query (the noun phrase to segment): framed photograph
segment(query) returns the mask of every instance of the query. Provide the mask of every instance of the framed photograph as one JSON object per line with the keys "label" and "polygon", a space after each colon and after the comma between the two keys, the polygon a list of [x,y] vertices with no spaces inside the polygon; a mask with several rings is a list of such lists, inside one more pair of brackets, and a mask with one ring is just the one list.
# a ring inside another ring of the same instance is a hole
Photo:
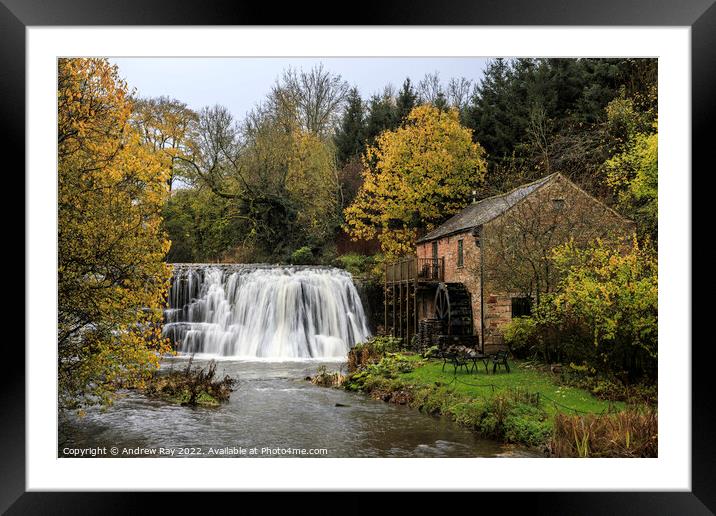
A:
{"label": "framed photograph", "polygon": [[544,512],[710,514],[714,507],[713,451],[704,347],[692,346],[691,265],[692,164],[706,156],[705,135],[713,114],[716,11],[710,0],[656,8],[640,1],[533,5],[524,3],[384,6],[378,11],[360,9],[355,20],[318,24],[294,6],[272,14],[254,6],[144,3],[140,5],[62,1],[51,4],[3,0],[0,18],[5,66],[1,97],[9,150],[24,147],[26,203],[25,354],[15,345],[4,387],[2,510],[20,514],[83,504],[86,513],[137,504],[125,491],[478,491],[499,508],[501,491],[530,492]]}

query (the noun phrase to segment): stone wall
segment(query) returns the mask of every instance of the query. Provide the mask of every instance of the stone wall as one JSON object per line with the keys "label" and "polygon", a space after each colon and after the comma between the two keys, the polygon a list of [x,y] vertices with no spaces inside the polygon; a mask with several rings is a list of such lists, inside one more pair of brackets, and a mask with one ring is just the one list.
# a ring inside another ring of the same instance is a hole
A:
{"label": "stone wall", "polygon": [[550,263],[544,261],[544,256],[554,247],[573,239],[577,245],[588,245],[597,238],[616,243],[634,233],[635,225],[563,177],[558,176],[498,217],[485,224],[482,229],[483,248],[484,252],[485,336],[486,347],[497,348],[504,345],[501,328],[512,320],[511,298],[521,297],[530,292],[535,297],[535,264],[539,269],[541,291],[551,291],[557,286],[558,278]]}
{"label": "stone wall", "polygon": [[354,277],[353,280],[362,303],[363,309],[367,318],[370,331],[375,334],[383,330],[384,320],[384,285],[371,280],[358,277]]}
{"label": "stone wall", "polygon": [[[512,267],[504,250],[513,244],[518,248],[518,253],[528,251],[529,245],[519,245],[524,235],[543,235],[547,230],[553,237],[552,245],[557,245],[566,241],[571,237],[579,243],[587,243],[596,239],[616,240],[634,233],[635,225],[563,177],[559,175],[500,216],[485,224],[481,229],[481,243],[477,244],[471,230],[451,235],[438,240],[438,258],[444,258],[444,282],[464,283],[472,297],[473,319],[473,330],[476,335],[481,335],[480,260],[484,259],[484,308],[485,312],[484,347],[487,354],[505,348],[502,328],[512,320],[512,298],[524,296],[525,288],[520,283],[520,275],[528,277],[530,273],[518,266],[531,267],[528,259],[520,260],[517,267]],[[433,317],[431,292],[422,292],[419,315],[420,319]],[[420,258],[433,258],[432,242],[424,242],[416,245],[416,255]],[[463,240],[463,267],[458,266],[458,240]]]}

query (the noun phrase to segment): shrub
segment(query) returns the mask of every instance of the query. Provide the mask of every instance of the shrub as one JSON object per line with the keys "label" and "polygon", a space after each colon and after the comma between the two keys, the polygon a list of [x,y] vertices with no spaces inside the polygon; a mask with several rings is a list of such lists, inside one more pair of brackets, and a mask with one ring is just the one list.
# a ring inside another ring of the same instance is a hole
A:
{"label": "shrub", "polygon": [[181,371],[172,370],[166,374],[156,373],[152,377],[141,390],[148,396],[160,398],[170,402],[185,405],[215,405],[229,400],[230,394],[235,388],[237,381],[227,375],[222,379],[216,378],[216,361],[211,361],[205,369],[192,368],[193,357],[188,363],[185,369]]}
{"label": "shrub", "polygon": [[314,255],[310,247],[304,246],[293,251],[290,258],[291,263],[297,265],[310,265],[314,264],[315,260]]}
{"label": "shrub", "polygon": [[524,390],[515,390],[482,398],[469,398],[458,395],[444,385],[437,385],[433,387],[425,387],[415,390],[412,404],[422,411],[433,415],[444,414],[462,425],[472,428],[484,437],[495,439],[510,443],[518,443],[543,448],[547,446],[551,433],[551,424],[547,414],[540,405],[539,397]]}
{"label": "shrub", "polygon": [[657,264],[652,252],[641,248],[635,240],[628,249],[612,248],[598,241],[593,248],[580,249],[570,242],[556,249],[553,258],[558,274],[563,278],[556,292],[543,296],[530,318],[515,319],[507,328],[505,337],[516,353],[532,353],[546,362],[571,362],[584,364],[603,376],[617,377],[626,384],[645,376],[653,381],[656,375],[658,325],[657,308]]}
{"label": "shrub", "polygon": [[534,319],[530,317],[516,317],[504,327],[503,333],[505,342],[509,347],[510,350],[515,356],[520,357],[534,356],[537,352],[536,348],[538,343],[537,334],[537,325]]}
{"label": "shrub", "polygon": [[356,253],[346,253],[348,254],[341,255],[336,258],[334,262],[337,266],[342,268],[354,275],[359,276],[369,274],[375,265],[375,258],[372,256],[364,255]]}
{"label": "shrub", "polygon": [[348,372],[351,373],[360,369],[370,364],[379,362],[384,357],[386,353],[394,353],[400,350],[403,345],[403,339],[390,336],[376,336],[363,343],[359,343],[350,350],[348,356]]}
{"label": "shrub", "polygon": [[554,259],[556,266],[564,274],[557,293],[551,297],[547,306],[563,320],[570,320],[588,330],[592,337],[583,344],[591,345],[594,355],[586,357],[592,367],[602,371],[627,371],[631,378],[645,374],[656,376],[658,326],[657,287],[657,263],[653,252],[642,249],[635,239],[627,252],[610,247],[599,241],[593,248],[579,249],[571,242],[556,249]]}
{"label": "shrub", "polygon": [[538,407],[532,404],[515,403],[502,423],[502,437],[505,442],[520,443],[536,447],[546,445],[550,438],[552,429],[551,424],[547,417],[545,412]]}
{"label": "shrub", "polygon": [[428,348],[423,352],[421,356],[426,359],[438,357],[440,352],[440,348],[436,345],[437,346],[432,346]]}
{"label": "shrub", "polygon": [[314,385],[325,387],[337,387],[342,385],[345,380],[345,376],[338,371],[329,372],[325,365],[320,365],[315,376],[311,377],[310,380]]}
{"label": "shrub", "polygon": [[597,374],[596,370],[586,365],[576,365],[572,362],[568,367],[562,370],[560,381],[564,384],[588,390],[597,398],[612,401],[623,401],[631,404],[648,405],[655,405],[657,402],[658,388],[648,377],[636,382],[627,382],[628,375],[625,371],[620,375],[612,373],[608,374],[602,373]]}

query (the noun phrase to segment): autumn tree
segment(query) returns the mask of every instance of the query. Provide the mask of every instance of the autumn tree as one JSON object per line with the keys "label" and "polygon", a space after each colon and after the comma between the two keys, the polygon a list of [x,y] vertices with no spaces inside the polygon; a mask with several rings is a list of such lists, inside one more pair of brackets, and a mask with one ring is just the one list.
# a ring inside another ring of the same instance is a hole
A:
{"label": "autumn tree", "polygon": [[607,182],[616,194],[619,207],[636,221],[641,240],[648,239],[655,243],[658,238],[658,127],[653,110],[640,111],[634,98],[620,97],[610,103],[607,108],[608,119],[613,132],[618,136],[617,152],[604,163],[607,176]]}
{"label": "autumn tree", "polygon": [[113,390],[123,382],[138,383],[159,365],[157,354],[167,350],[168,342],[160,335],[162,312],[171,271],[163,261],[170,244],[161,230],[160,210],[167,195],[170,163],[167,155],[153,150],[129,121],[133,110],[125,83],[120,79],[116,68],[103,59],[60,59],[58,67],[58,368],[60,406],[64,408],[89,403],[110,401]]}
{"label": "autumn tree", "polygon": [[257,255],[269,259],[285,259],[298,246],[324,244],[339,223],[338,198],[338,179],[335,162],[335,151],[331,141],[319,134],[307,130],[289,114],[282,112],[272,102],[255,107],[243,123],[238,123],[224,106],[201,109],[197,126],[196,153],[186,161],[192,168],[193,184],[209,189],[217,196],[232,203],[232,221],[240,221],[246,229],[244,237],[235,244],[255,249]]}
{"label": "autumn tree", "polygon": [[462,209],[469,200],[472,190],[483,181],[485,170],[484,150],[472,140],[471,131],[460,125],[457,110],[441,111],[432,106],[425,105],[414,108],[403,127],[381,133],[374,146],[369,146],[364,157],[364,181],[353,204],[345,210],[347,229],[353,238],[379,238],[384,252],[389,256],[397,256],[412,251],[412,243],[420,231],[429,230],[449,216]]}
{"label": "autumn tree", "polygon": [[562,278],[556,293],[550,297],[536,315],[537,326],[579,326],[586,338],[581,347],[577,347],[571,359],[584,361],[596,370],[613,373],[626,372],[634,379],[643,374],[655,376],[658,351],[658,265],[654,253],[642,247],[634,240],[626,249],[616,249],[612,245],[599,241],[587,248],[568,242],[553,251],[552,258]]}
{"label": "autumn tree", "polygon": [[191,155],[193,144],[193,134],[198,118],[197,114],[184,103],[178,100],[163,96],[156,98],[137,99],[134,103],[132,122],[138,130],[144,143],[148,144],[154,152],[163,152],[169,158],[171,166],[168,182],[170,190],[175,179],[182,176],[182,171],[186,169],[185,161],[180,158]]}

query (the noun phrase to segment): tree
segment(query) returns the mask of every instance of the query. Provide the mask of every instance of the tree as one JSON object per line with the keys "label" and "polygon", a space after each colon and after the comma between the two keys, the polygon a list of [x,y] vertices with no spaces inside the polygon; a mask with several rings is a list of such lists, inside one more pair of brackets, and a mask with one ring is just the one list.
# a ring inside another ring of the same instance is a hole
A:
{"label": "tree", "polygon": [[301,129],[313,134],[326,135],[335,127],[341,110],[349,92],[349,84],[338,75],[333,74],[324,68],[322,63],[307,71],[290,68],[285,71],[272,89],[270,101],[273,105],[273,112],[279,114],[290,114],[297,123]]}
{"label": "tree", "polygon": [[[610,102],[606,109],[609,131],[615,152],[604,164],[607,184],[612,188],[617,197],[617,202],[621,209],[636,221],[640,238],[657,242],[658,236],[658,128],[654,104],[641,98],[628,98],[624,91],[621,96]],[[656,93],[653,89],[650,97],[656,97]]]}
{"label": "tree", "polygon": [[483,181],[485,170],[484,150],[472,140],[471,131],[460,125],[457,110],[441,111],[432,106],[425,105],[414,108],[404,126],[382,134],[377,138],[375,146],[369,146],[364,157],[363,183],[353,204],[345,210],[347,229],[351,237],[369,239],[378,236],[384,252],[393,257],[410,251],[418,231],[430,229],[465,206],[469,201],[472,190]]}
{"label": "tree", "polygon": [[[633,225],[609,208],[600,203],[584,192],[568,184],[564,179],[557,176],[547,184],[537,189],[529,196],[508,209],[502,216],[484,225],[481,236],[485,284],[499,286],[500,291],[515,293],[534,299],[539,305],[544,295],[555,291],[561,278],[553,263],[552,256],[554,249],[570,241],[576,246],[587,247],[600,238],[618,247],[620,239],[631,236]],[[470,272],[480,276],[479,268]]]}
{"label": "tree", "polygon": [[298,207],[297,210],[296,223],[304,237],[303,242],[319,247],[332,238],[339,226],[340,215],[338,200],[338,177],[335,165],[334,149],[316,136],[306,132],[295,135],[294,147],[288,169],[286,181],[286,190]]}
{"label": "tree", "polygon": [[615,197],[603,174],[604,162],[621,149],[614,149],[613,127],[607,120],[605,109],[610,102],[621,95],[639,100],[638,112],[656,111],[655,83],[656,59],[557,59],[498,59],[490,62],[462,118],[463,122],[474,131],[474,138],[485,147],[488,157],[488,179],[478,195],[489,196],[538,178],[556,170],[564,173],[589,192],[611,203]]}
{"label": "tree", "polygon": [[406,78],[400,90],[396,99],[397,116],[400,121],[406,120],[413,108],[417,106],[419,99],[419,97],[412,84],[410,78]]}
{"label": "tree", "polygon": [[65,408],[95,402],[109,402],[114,389],[124,382],[140,382],[158,366],[158,354],[168,350],[168,341],[161,337],[162,312],[171,272],[164,261],[170,243],[161,230],[160,210],[167,195],[170,164],[167,156],[143,142],[138,130],[129,123],[132,107],[125,83],[119,79],[117,70],[104,59],[60,59],[58,65],[58,378],[60,407]]}
{"label": "tree", "polygon": [[441,97],[445,101],[445,93],[439,76],[439,72],[427,73],[422,80],[418,84],[420,103],[424,103],[435,104]]}
{"label": "tree", "polygon": [[380,95],[373,95],[370,100],[368,106],[368,115],[366,121],[366,138],[365,140],[367,144],[373,144],[380,134],[387,130],[392,130],[399,126],[400,121],[394,99],[389,89],[387,89]]}
{"label": "tree", "polygon": [[[223,198],[215,195],[208,188],[193,187],[177,189],[165,205],[162,214],[164,227],[171,241],[171,246],[166,260],[171,263],[182,262],[212,262],[225,259],[236,247],[249,239],[248,233],[250,229],[238,212],[238,205],[230,199]],[[252,261],[257,261],[259,257],[254,256]]]}
{"label": "tree", "polygon": [[267,103],[256,108],[242,125],[237,124],[226,108],[219,106],[203,109],[200,113],[197,134],[197,151],[189,161],[194,172],[195,185],[209,188],[215,195],[232,202],[232,220],[240,220],[245,225],[247,237],[237,244],[255,249],[257,255],[275,260],[285,260],[297,245],[307,242],[324,244],[332,227],[337,227],[339,220],[338,203],[339,195],[335,162],[335,150],[330,142],[320,135],[305,130],[289,115],[277,110],[276,104]]}
{"label": "tree", "polygon": [[365,127],[365,116],[363,102],[356,88],[350,90],[347,99],[347,107],[342,116],[341,122],[334,136],[334,141],[336,148],[336,155],[339,166],[343,166],[350,161],[359,157],[362,153],[364,148],[366,128]]}
{"label": "tree", "polygon": [[186,170],[186,162],[180,158],[191,154],[194,143],[192,139],[195,125],[198,120],[197,114],[184,103],[167,97],[152,98],[135,100],[132,121],[139,131],[144,142],[150,146],[155,153],[161,151],[166,153],[171,163],[171,167],[168,182],[170,191],[175,178],[182,175],[182,170]]}
{"label": "tree", "polygon": [[489,63],[481,82],[476,88],[471,104],[468,109],[467,126],[473,129],[474,138],[483,145],[489,156],[496,158],[511,153],[515,145],[519,140],[519,121],[512,113],[515,103],[514,94],[511,88],[511,74],[509,61],[502,59],[497,59]]}
{"label": "tree", "polygon": [[596,355],[591,365],[600,370],[614,371],[625,370],[631,373],[656,372],[654,367],[658,349],[658,268],[655,255],[651,250],[643,248],[634,240],[627,253],[599,241],[591,248],[582,249],[568,242],[554,251],[553,258],[563,277],[558,290],[545,308],[557,314],[559,319],[569,318],[582,324],[591,334],[591,346]]}

